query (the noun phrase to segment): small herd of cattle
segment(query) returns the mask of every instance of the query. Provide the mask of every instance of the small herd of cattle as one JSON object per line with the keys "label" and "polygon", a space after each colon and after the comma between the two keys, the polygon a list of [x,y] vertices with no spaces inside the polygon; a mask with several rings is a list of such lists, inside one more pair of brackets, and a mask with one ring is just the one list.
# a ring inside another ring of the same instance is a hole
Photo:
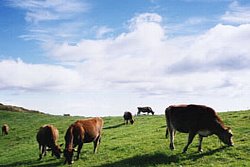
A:
{"label": "small herd of cattle", "polygon": [[[177,131],[184,133],[188,133],[188,141],[186,145],[183,150],[183,154],[187,151],[188,147],[192,142],[196,134],[200,135],[199,136],[199,140],[198,151],[201,152],[202,150],[202,142],[203,138],[214,134],[224,143],[229,146],[233,146],[232,133],[230,127],[225,126],[223,122],[212,108],[202,105],[172,105],[165,109],[166,126],[166,139],[169,133],[170,137],[170,144],[169,146],[172,151],[175,147],[174,146],[174,138]],[[57,143],[59,137],[59,133],[57,128],[51,125],[44,125],[38,130],[36,138],[38,143],[40,152],[39,159],[46,155],[46,151],[52,151],[52,155],[54,155],[59,159],[62,152],[63,153],[65,160],[64,164],[68,163],[69,164],[73,164],[73,153],[77,152],[76,159],[79,159],[80,153],[84,143],[94,142],[94,153],[96,153],[97,147],[101,141],[101,134],[104,122],[103,122],[102,118],[97,117],[95,118],[86,119],[82,120],[78,120],[69,126],[64,137],[65,141],[65,149],[62,151],[60,147],[63,146]],[[126,125],[129,120],[132,125],[134,122],[133,117],[130,112],[124,112],[123,117]],[[138,115],[142,112],[146,112],[154,115],[153,110],[149,107],[138,107]],[[2,135],[7,135],[9,130],[7,123],[2,126]],[[77,150],[75,149],[77,146]]]}
{"label": "small herd of cattle", "polygon": [[[94,153],[96,153],[97,146],[98,146],[101,140],[101,133],[103,126],[103,121],[101,118],[97,117],[95,118],[88,119],[82,120],[78,120],[74,123],[70,125],[66,132],[64,139],[65,139],[65,148],[63,152],[61,151],[60,146],[62,146],[63,145],[58,145],[57,143],[59,136],[58,129],[55,127],[51,125],[45,125],[41,127],[40,128],[37,134],[36,138],[39,145],[39,149],[40,153],[39,155],[39,159],[42,159],[43,156],[46,155],[46,150],[47,146],[49,148],[47,151],[51,150],[52,151],[52,155],[55,155],[59,159],[62,152],[64,154],[65,160],[64,164],[69,163],[67,164],[72,164],[73,162],[73,152],[77,151],[77,159],[79,159],[80,154],[83,144],[86,143],[93,142],[94,144]],[[77,145],[78,147],[76,151],[75,148]]]}

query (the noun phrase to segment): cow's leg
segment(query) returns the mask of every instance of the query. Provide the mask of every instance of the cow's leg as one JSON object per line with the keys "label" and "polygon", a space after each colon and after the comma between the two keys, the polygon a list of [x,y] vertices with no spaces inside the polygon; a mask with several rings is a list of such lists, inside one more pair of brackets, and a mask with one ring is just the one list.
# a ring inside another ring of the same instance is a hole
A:
{"label": "cow's leg", "polygon": [[167,139],[168,135],[168,130],[169,132],[168,127],[166,127],[166,131],[165,136]]}
{"label": "cow's leg", "polygon": [[42,145],[41,146],[41,150],[40,148],[41,151],[39,157],[40,161],[42,158],[42,157],[46,155],[46,146]]}
{"label": "cow's leg", "polygon": [[48,147],[44,146],[44,156],[46,156],[47,152],[47,148]]}
{"label": "cow's leg", "polygon": [[80,142],[78,146],[77,153],[77,161],[79,159],[80,153],[83,146],[83,142]]}
{"label": "cow's leg", "polygon": [[42,158],[42,147],[40,143],[39,145],[39,160],[43,159]]}
{"label": "cow's leg", "polygon": [[202,152],[203,151],[202,148],[202,144],[203,136],[199,135],[199,139],[198,152]]}
{"label": "cow's leg", "polygon": [[94,153],[98,152],[97,151],[97,147],[100,142],[101,136],[100,138],[100,134],[94,142]]}
{"label": "cow's leg", "polygon": [[170,145],[169,146],[171,150],[174,150],[175,147],[174,144],[175,130],[172,128],[168,128],[170,136]]}
{"label": "cow's leg", "polygon": [[196,133],[194,132],[189,132],[188,138],[188,142],[186,146],[184,148],[182,153],[185,153],[187,151],[188,147],[192,142],[194,137],[195,137]]}

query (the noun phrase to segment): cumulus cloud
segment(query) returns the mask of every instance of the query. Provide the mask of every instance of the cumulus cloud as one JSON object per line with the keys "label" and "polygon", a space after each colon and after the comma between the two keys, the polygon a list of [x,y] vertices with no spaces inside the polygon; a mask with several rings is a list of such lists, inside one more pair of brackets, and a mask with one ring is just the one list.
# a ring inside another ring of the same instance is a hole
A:
{"label": "cumulus cloud", "polygon": [[[234,26],[219,24],[200,35],[169,38],[167,32],[167,26],[162,26],[162,17],[155,13],[146,13],[136,16],[129,21],[128,32],[122,33],[115,37],[111,38],[92,40],[82,40],[73,46],[66,43],[50,45],[49,51],[49,55],[53,55],[54,58],[62,62],[70,62],[74,64],[75,68],[88,83],[85,87],[104,89],[114,89],[131,90],[144,95],[165,95],[170,93],[175,94],[189,94],[193,92],[196,96],[204,93],[211,94],[218,90],[222,94],[226,94],[229,89],[236,93],[240,87],[237,83],[240,80],[234,75],[241,72],[248,73],[249,68],[248,65],[250,61],[250,50],[248,46],[250,41],[247,34],[250,34],[250,24],[245,24],[238,26]],[[246,84],[249,79],[244,79]]]}
{"label": "cumulus cloud", "polygon": [[48,90],[65,91],[74,90],[79,87],[81,83],[81,79],[78,74],[78,73],[72,70],[59,66],[50,65],[42,64],[28,64],[24,62],[20,59],[16,60],[4,60],[0,61],[0,69],[1,67],[0,75],[0,89],[5,90],[10,89],[8,90],[18,89],[16,90],[44,91]]}
{"label": "cumulus cloud", "polygon": [[[250,79],[246,76],[250,76],[250,70],[248,65],[250,62],[250,50],[249,46],[250,24],[230,25],[218,24],[201,34],[189,36],[168,37],[168,25],[163,25],[161,15],[154,13],[143,13],[137,15],[127,22],[127,31],[111,37],[103,37],[112,30],[106,27],[99,28],[99,39],[83,39],[71,45],[68,41],[61,43],[52,41],[44,43],[44,48],[50,57],[58,62],[61,66],[38,64],[28,64],[22,61],[5,60],[0,62],[0,89],[14,88],[28,90],[38,89],[49,90],[64,90],[79,89],[80,85],[85,90],[110,90],[115,91],[115,90],[132,92],[143,97],[168,97],[178,99],[175,97],[183,97],[185,102],[191,97],[196,103],[200,99],[209,99],[243,97],[249,91]],[[188,20],[193,24],[198,24],[201,20]],[[63,65],[70,65],[70,69],[64,67]]]}
{"label": "cumulus cloud", "polygon": [[247,68],[250,61],[249,54],[250,54],[250,50],[248,46],[249,40],[247,37],[249,33],[250,24],[246,24],[238,26],[234,26],[218,24],[218,25],[214,27],[205,33],[190,41],[191,45],[183,52],[186,56],[176,64],[172,66],[169,70],[172,72],[178,72],[182,73],[200,71],[205,71],[228,70],[237,70]]}
{"label": "cumulus cloud", "polygon": [[[215,94],[226,94],[230,89],[233,95],[239,95],[242,88],[249,89],[245,85],[250,81],[244,77],[240,79],[242,73],[248,75],[249,71],[250,55],[249,43],[250,27],[249,23],[236,26],[219,24],[202,34],[193,36],[181,36],[173,38],[168,37],[168,29],[166,25],[162,25],[162,17],[155,13],[143,13],[136,16],[128,21],[128,31],[111,38],[94,39],[90,40],[84,39],[72,45],[66,42],[61,44],[57,43],[49,43],[46,47],[47,54],[60,63],[66,65],[70,65],[71,69],[64,68],[63,66],[57,66],[37,65],[27,64],[21,61],[2,61],[1,65],[7,69],[3,71],[10,71],[11,67],[15,65],[25,74],[23,75],[19,72],[12,72],[12,76],[16,76],[19,82],[15,82],[13,78],[9,79],[5,73],[1,73],[2,87],[20,87],[34,89],[39,87],[52,89],[70,88],[78,88],[80,81],[85,90],[108,90],[112,89],[133,91],[141,95],[164,95],[173,94],[200,95],[205,94],[210,95],[216,91],[219,91]],[[26,70],[29,67],[35,70]],[[48,72],[49,68],[54,73]],[[9,67],[3,65],[7,63]]]}

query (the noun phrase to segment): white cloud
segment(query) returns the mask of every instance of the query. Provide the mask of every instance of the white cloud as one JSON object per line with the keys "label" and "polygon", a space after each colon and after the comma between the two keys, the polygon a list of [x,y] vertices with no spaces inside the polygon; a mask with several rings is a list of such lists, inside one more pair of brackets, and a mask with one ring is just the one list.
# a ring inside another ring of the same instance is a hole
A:
{"label": "white cloud", "polygon": [[101,26],[100,28],[99,26],[96,32],[96,37],[98,38],[102,38],[109,33],[113,32],[114,30],[106,26]]}
{"label": "white cloud", "polygon": [[11,90],[15,89],[19,90],[40,91],[44,91],[48,90],[53,91],[53,90],[60,91],[68,91],[77,89],[80,85],[82,81],[77,72],[63,67],[59,66],[40,64],[28,64],[23,62],[22,60],[18,59],[17,61],[11,60],[4,60],[0,61],[0,69],[1,67],[0,76],[0,90]]}
{"label": "white cloud", "polygon": [[[88,101],[89,105],[85,103],[80,105],[91,110],[97,111],[100,105],[95,106],[94,102],[99,101],[106,105],[101,109],[109,112],[113,107],[112,105],[115,100],[115,110],[118,112],[127,103],[126,100],[130,99],[130,105],[135,105],[148,103],[154,105],[177,103],[181,102],[188,103],[190,102],[208,104],[224,110],[247,106],[243,99],[248,96],[250,81],[248,77],[250,74],[250,69],[248,65],[250,62],[250,50],[249,46],[250,24],[243,24],[236,26],[219,24],[202,34],[193,36],[181,36],[168,38],[168,25],[162,25],[162,17],[155,13],[144,13],[146,14],[137,15],[128,22],[127,32],[123,32],[112,38],[93,39],[91,40],[83,39],[73,45],[69,44],[65,42],[61,44],[52,42],[44,46],[49,56],[63,64],[70,64],[71,70],[61,66],[39,65],[27,64],[21,61],[1,61],[0,68],[5,70],[0,71],[0,88],[4,89],[13,88],[21,88],[26,90],[39,89],[39,88],[52,90],[75,89],[82,87],[79,91],[88,92],[94,92],[93,94],[89,93],[86,97],[82,95],[79,97],[91,98],[94,98]],[[71,109],[73,105],[80,110],[79,101],[75,104],[69,104]],[[122,92],[128,92],[124,98]],[[136,96],[142,97],[139,101]],[[240,102],[234,105],[234,101]],[[99,95],[95,97],[94,93]]]}
{"label": "white cloud", "polygon": [[221,18],[223,21],[227,23],[242,24],[250,23],[250,7],[248,6],[242,6],[237,2],[239,1],[235,1],[230,4],[229,9]]}
{"label": "white cloud", "polygon": [[[247,37],[250,32],[250,25],[246,24],[239,26],[232,26],[219,24],[201,35],[186,37],[168,38],[165,27],[161,23],[162,19],[160,15],[147,13],[146,14],[138,15],[130,21],[128,26],[129,32],[121,34],[114,38],[110,38],[99,40],[83,40],[73,46],[65,43],[61,45],[54,45],[50,50],[50,55],[53,55],[57,60],[75,62],[76,69],[88,83],[85,87],[103,89],[118,89],[134,91],[140,94],[152,94],[165,95],[169,93],[184,93],[189,94],[193,91],[195,95],[200,95],[205,92],[210,95],[214,90],[218,90],[224,95],[228,89],[233,90],[234,86],[237,85],[234,76],[236,72],[249,71],[248,65],[250,61],[250,50],[248,46],[250,41]],[[234,91],[237,92],[239,88],[236,86]]]}
{"label": "white cloud", "polygon": [[250,56],[250,49],[248,45],[250,41],[247,36],[250,32],[250,24],[246,24],[238,26],[234,26],[224,25],[219,24],[205,33],[190,41],[191,45],[190,43],[189,47],[182,53],[186,55],[180,62],[175,65],[171,71],[175,71],[180,73],[184,72],[198,71],[202,70],[203,71],[230,70],[234,70],[248,68],[248,64],[250,61],[249,54]]}
{"label": "white cloud", "polygon": [[19,36],[21,38],[28,40],[34,40],[39,42],[39,44],[43,44],[49,42],[73,41],[79,38],[79,35],[83,35],[85,33],[81,30],[84,29],[84,15],[82,15],[90,10],[90,5],[86,1],[76,0],[66,1],[68,0],[52,0],[54,1],[46,0],[42,1],[32,0],[9,0],[9,6],[23,10],[25,13],[25,20],[27,23],[26,33]]}
{"label": "white cloud", "polygon": [[25,18],[27,22],[38,23],[42,21],[56,20],[63,19],[63,20],[68,19],[74,16],[75,14],[87,11],[88,10],[88,6],[87,4],[77,0],[70,1],[64,0],[52,0],[54,1],[47,0],[43,1],[31,0],[10,0],[10,5],[16,7],[20,8],[27,11]]}

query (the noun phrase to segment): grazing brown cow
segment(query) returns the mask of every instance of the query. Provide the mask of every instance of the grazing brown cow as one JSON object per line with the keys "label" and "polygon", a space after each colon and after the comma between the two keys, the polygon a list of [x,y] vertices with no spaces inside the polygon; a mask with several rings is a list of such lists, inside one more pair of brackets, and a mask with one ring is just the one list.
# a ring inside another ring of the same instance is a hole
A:
{"label": "grazing brown cow", "polygon": [[65,140],[66,146],[65,144],[64,154],[65,160],[64,164],[69,163],[67,164],[72,164],[73,162],[73,152],[75,147],[78,146],[77,151],[77,159],[79,159],[79,156],[84,142],[85,143],[94,142],[94,153],[96,153],[97,145],[100,143],[101,139],[101,133],[103,125],[103,121],[101,118],[97,117],[95,118],[87,119],[83,120],[79,120],[69,126],[65,135]]}
{"label": "grazing brown cow", "polygon": [[2,127],[2,135],[8,135],[9,130],[9,126],[6,124],[5,123]]}
{"label": "grazing brown cow", "polygon": [[131,112],[126,111],[126,113],[125,111],[123,117],[126,125],[127,123],[128,125],[128,122],[129,120],[132,125],[134,122],[133,117]]}
{"label": "grazing brown cow", "polygon": [[148,113],[146,114],[152,113],[150,114],[154,115],[154,112],[151,107],[137,107],[138,109],[137,115],[138,115],[142,112],[143,113]]}
{"label": "grazing brown cow", "polygon": [[198,151],[202,153],[202,141],[203,137],[206,137],[213,134],[217,135],[222,142],[230,146],[233,146],[232,136],[233,136],[230,128],[225,126],[222,121],[213,109],[209,107],[201,105],[177,105],[175,106],[170,106],[165,110],[166,122],[167,122],[166,137],[170,132],[170,149],[173,150],[174,148],[174,137],[176,130],[185,133],[189,133],[187,145],[184,147],[183,152],[184,153],[187,151],[188,147],[192,142],[193,139],[196,134],[199,134],[199,140]]}
{"label": "grazing brown cow", "polygon": [[36,138],[39,145],[39,152],[40,152],[39,156],[39,160],[41,160],[44,155],[45,157],[47,148],[45,147],[51,148],[47,150],[50,151],[52,151],[52,155],[54,155],[58,158],[60,158],[60,155],[62,152],[60,148],[61,147],[57,145],[57,141],[59,137],[59,133],[56,127],[55,127],[51,125],[45,125],[41,127],[40,128],[37,134]]}

